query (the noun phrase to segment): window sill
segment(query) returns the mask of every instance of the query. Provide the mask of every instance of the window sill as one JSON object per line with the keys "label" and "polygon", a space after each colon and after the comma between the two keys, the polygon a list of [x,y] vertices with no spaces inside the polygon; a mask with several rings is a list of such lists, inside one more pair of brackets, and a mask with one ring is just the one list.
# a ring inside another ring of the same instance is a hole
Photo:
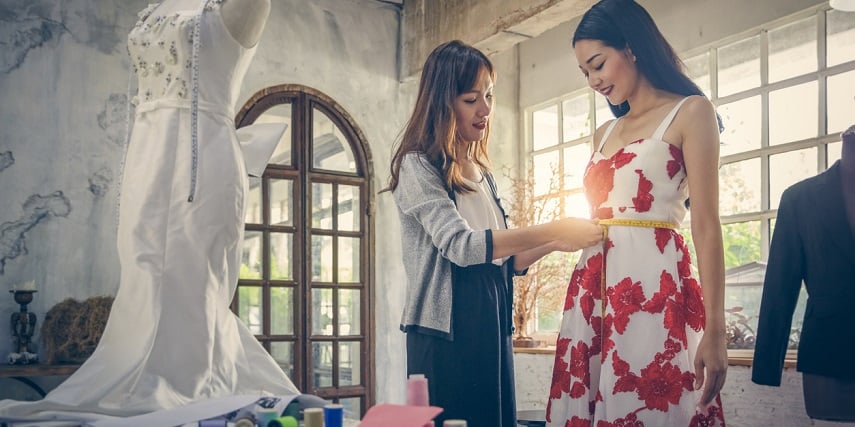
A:
{"label": "window sill", "polygon": [[[752,366],[753,362],[753,350],[728,350],[728,361],[730,366]],[[556,350],[556,346],[543,346],[530,348],[516,347],[512,349],[515,354],[554,354]],[[796,366],[795,352],[792,351],[788,353],[783,366],[788,369],[794,369]]]}

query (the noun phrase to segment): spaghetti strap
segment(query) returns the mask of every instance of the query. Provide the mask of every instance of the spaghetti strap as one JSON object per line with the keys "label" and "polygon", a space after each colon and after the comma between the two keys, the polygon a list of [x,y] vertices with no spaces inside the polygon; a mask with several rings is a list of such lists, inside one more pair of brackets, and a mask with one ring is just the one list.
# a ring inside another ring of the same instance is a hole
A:
{"label": "spaghetti strap", "polygon": [[621,117],[617,118],[613,121],[611,123],[607,128],[600,142],[596,151],[601,153],[602,155],[602,149],[605,142],[608,138],[613,129],[617,123],[620,119],[620,118]]}
{"label": "spaghetti strap", "polygon": [[688,98],[688,96],[678,102],[660,124],[654,133],[652,139],[658,140],[662,140],[665,132],[670,125],[677,113],[681,106]]}

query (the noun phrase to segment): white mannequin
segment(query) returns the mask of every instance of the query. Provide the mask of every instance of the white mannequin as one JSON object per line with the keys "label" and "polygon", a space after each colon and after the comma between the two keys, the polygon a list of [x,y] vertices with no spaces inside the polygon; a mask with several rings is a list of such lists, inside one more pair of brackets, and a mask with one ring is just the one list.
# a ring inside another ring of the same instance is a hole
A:
{"label": "white mannequin", "polygon": [[250,48],[256,45],[260,38],[271,9],[271,4],[270,0],[226,0],[221,7],[221,13],[226,27],[233,38],[246,48]]}
{"label": "white mannequin", "polygon": [[[220,11],[224,24],[233,38],[246,48],[250,48],[256,45],[260,38],[271,9],[271,0],[225,0],[222,5]],[[160,14],[167,15],[181,11],[193,10],[199,6],[200,0],[166,0],[157,7],[156,12]]]}

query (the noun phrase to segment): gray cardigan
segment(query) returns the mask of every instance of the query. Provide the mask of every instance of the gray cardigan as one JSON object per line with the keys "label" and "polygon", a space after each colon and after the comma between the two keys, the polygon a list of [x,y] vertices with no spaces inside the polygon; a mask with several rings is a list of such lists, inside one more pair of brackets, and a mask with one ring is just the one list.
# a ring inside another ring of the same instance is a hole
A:
{"label": "gray cardigan", "polygon": [[[459,213],[451,194],[446,189],[439,172],[423,154],[409,153],[404,156],[400,166],[398,184],[393,193],[400,216],[403,255],[408,284],[406,302],[400,327],[405,332],[414,330],[451,339],[452,277],[452,264],[462,267],[492,262],[493,256],[492,229],[473,231]],[[496,193],[491,179],[491,186]]]}

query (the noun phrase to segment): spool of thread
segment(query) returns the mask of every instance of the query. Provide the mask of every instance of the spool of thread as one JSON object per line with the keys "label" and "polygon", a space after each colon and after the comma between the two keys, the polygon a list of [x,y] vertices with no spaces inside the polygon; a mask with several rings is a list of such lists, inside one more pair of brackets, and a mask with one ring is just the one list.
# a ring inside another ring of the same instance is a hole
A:
{"label": "spool of thread", "polygon": [[430,406],[429,397],[428,380],[423,374],[411,374],[407,381],[406,391],[407,395],[406,397],[407,405],[414,406]]}
{"label": "spool of thread", "polygon": [[316,408],[306,408],[303,413],[303,427],[324,427],[324,412],[322,408]]}
{"label": "spool of thread", "polygon": [[235,426],[233,427],[256,427],[256,423],[255,423],[254,419],[246,417],[247,418],[241,418],[235,421]]}
{"label": "spool of thread", "polygon": [[270,422],[279,418],[279,415],[276,410],[270,409],[263,409],[258,411],[258,415],[257,422],[258,427],[267,427]]}
{"label": "spool of thread", "polygon": [[328,404],[323,407],[324,421],[324,427],[343,427],[343,406],[340,404]]}
{"label": "spool of thread", "polygon": [[272,420],[268,422],[267,427],[298,427],[298,423],[296,418],[292,416],[288,415]]}
{"label": "spool of thread", "polygon": [[450,420],[445,420],[443,424],[443,427],[467,427],[467,423],[465,420],[455,419],[448,419]]}

